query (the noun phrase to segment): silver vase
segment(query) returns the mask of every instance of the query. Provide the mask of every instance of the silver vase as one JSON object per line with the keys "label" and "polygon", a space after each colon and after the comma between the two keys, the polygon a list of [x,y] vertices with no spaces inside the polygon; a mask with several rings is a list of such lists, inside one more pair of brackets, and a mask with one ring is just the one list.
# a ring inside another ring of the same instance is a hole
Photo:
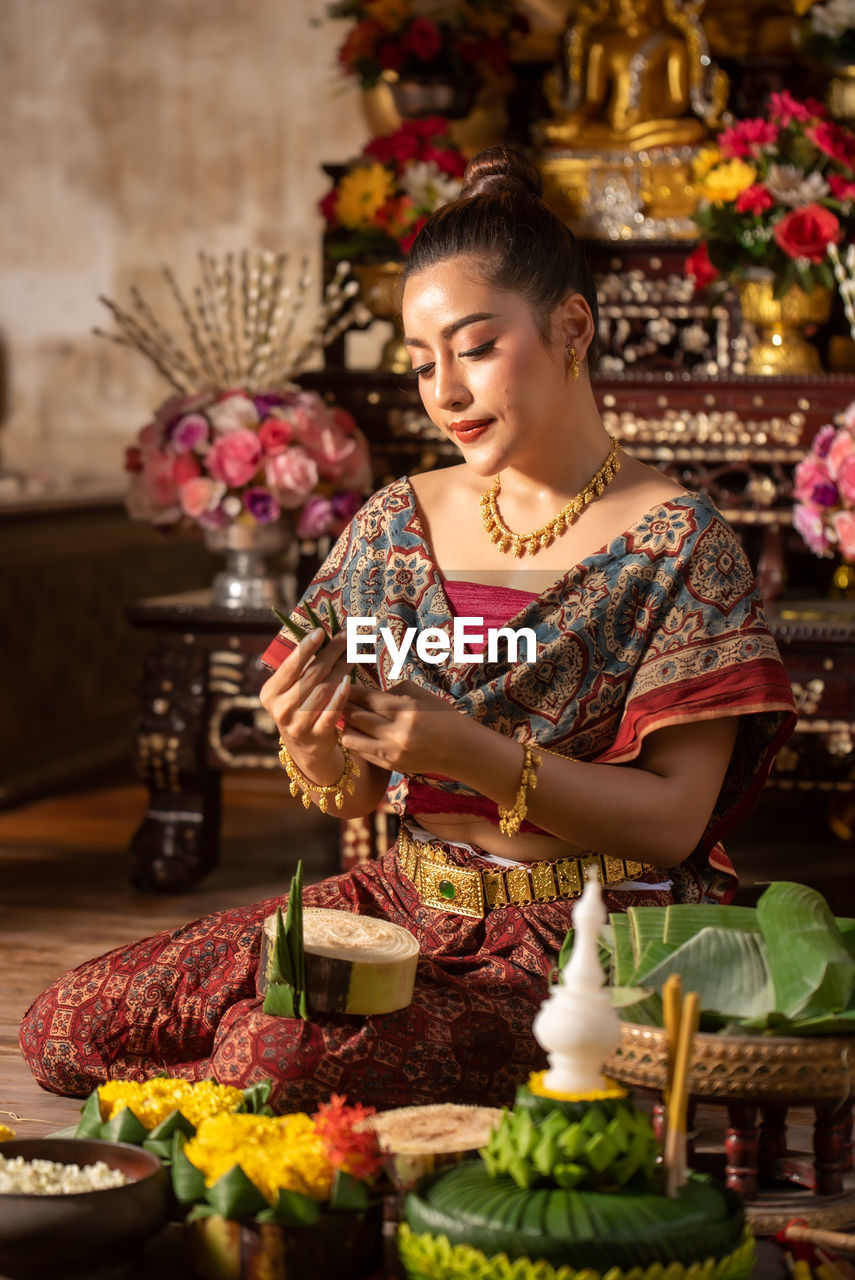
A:
{"label": "silver vase", "polygon": [[[225,557],[225,567],[214,576],[212,587],[212,603],[222,606],[240,608],[292,607],[296,599],[296,571],[300,547],[290,523],[281,520],[270,524],[235,522],[216,529],[205,529],[205,542],[208,549]],[[274,555],[279,564],[272,570],[269,561]]]}

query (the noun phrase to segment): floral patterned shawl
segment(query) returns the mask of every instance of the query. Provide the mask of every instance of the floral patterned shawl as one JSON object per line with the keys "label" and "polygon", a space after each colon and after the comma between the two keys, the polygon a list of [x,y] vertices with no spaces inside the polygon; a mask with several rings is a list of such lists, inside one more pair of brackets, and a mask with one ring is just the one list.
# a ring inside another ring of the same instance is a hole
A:
{"label": "floral patterned shawl", "polygon": [[[776,750],[792,731],[796,719],[789,682],[767,625],[749,564],[736,536],[707,497],[685,494],[656,506],[606,546],[574,566],[505,624],[534,629],[538,644],[538,662],[425,663],[412,646],[399,679],[408,679],[454,702],[458,709],[497,731],[580,760],[618,764],[636,759],[647,734],[665,726],[737,714],[741,719],[732,759],[712,816],[697,850],[674,878],[678,897],[682,872],[684,897],[729,898],[736,882],[716,842],[749,811],[767,776]],[[377,617],[377,627],[388,626],[399,646],[408,627],[450,629],[452,612],[423,531],[412,486],[405,477],[376,492],[345,530],[303,598],[322,617],[328,600],[342,621],[348,616]],[[385,689],[391,687],[391,654],[380,642],[377,665],[358,667],[360,678]],[[294,644],[284,630],[265,652],[264,661],[276,667]],[[426,775],[421,780],[446,791],[477,794],[456,781]],[[405,811],[407,779],[394,788],[393,802]],[[300,602],[292,617],[304,627],[308,620]]]}

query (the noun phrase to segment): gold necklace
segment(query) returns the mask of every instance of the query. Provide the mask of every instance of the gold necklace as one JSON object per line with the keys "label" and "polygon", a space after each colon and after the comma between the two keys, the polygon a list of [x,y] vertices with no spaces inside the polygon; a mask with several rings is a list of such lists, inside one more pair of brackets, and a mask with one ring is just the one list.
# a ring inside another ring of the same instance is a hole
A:
{"label": "gold necklace", "polygon": [[619,446],[617,440],[612,440],[609,452],[604,462],[585,487],[562,508],[549,522],[528,534],[515,534],[505,524],[498,510],[498,499],[501,489],[500,476],[496,477],[491,487],[480,499],[482,521],[487,535],[502,553],[510,552],[518,558],[528,553],[534,555],[541,549],[547,547],[558,537],[562,536],[583,511],[585,507],[601,495],[616,475],[621,465],[618,453]]}

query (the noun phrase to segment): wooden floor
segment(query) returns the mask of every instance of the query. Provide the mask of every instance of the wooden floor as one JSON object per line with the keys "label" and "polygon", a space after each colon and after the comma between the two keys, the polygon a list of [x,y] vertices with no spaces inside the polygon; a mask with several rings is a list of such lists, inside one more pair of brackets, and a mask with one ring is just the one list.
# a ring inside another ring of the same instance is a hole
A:
{"label": "wooden floor", "polygon": [[[279,775],[236,774],[225,778],[222,865],[192,894],[160,897],[139,894],[129,886],[129,840],[145,808],[145,790],[131,780],[121,779],[96,789],[52,797],[0,814],[0,1122],[9,1123],[22,1137],[44,1134],[74,1122],[80,1103],[45,1093],[33,1081],[18,1051],[17,1026],[30,1001],[57,975],[101,951],[220,908],[255,901],[286,890],[298,859],[302,857],[307,883],[337,870],[337,823],[290,799]],[[834,838],[824,821],[822,805],[808,796],[766,793],[755,815],[728,842],[728,850],[745,877],[742,900],[752,902],[767,880],[789,878],[811,883],[825,893],[837,914],[855,915],[855,883],[851,874],[851,845]]]}
{"label": "wooden floor", "polygon": [[44,1136],[77,1120],[81,1102],[46,1093],[33,1080],[18,1050],[18,1024],[30,1001],[61,972],[105,950],[166,927],[173,927],[215,909],[249,903],[287,890],[297,859],[302,858],[307,883],[336,869],[337,824],[291,800],[280,776],[243,774],[225,779],[222,866],[189,895],[156,897],[137,893],[129,885],[128,843],[144,810],[146,791],[134,782],[124,780],[96,789],[51,798],[0,814],[0,1094],[0,1122],[10,1125],[20,1137]]}

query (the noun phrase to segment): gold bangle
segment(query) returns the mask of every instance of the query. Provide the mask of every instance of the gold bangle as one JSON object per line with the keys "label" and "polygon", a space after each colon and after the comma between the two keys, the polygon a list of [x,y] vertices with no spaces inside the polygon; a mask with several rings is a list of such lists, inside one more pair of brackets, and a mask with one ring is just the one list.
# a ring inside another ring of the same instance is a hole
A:
{"label": "gold bangle", "polygon": [[352,753],[341,743],[341,735],[337,734],[337,740],[344,757],[344,769],[336,782],[328,785],[317,784],[303,773],[293,760],[284,742],[279,740],[279,761],[287,772],[290,782],[290,795],[295,796],[300,792],[303,805],[307,809],[311,806],[313,793],[318,797],[318,807],[323,814],[327,812],[328,797],[333,796],[336,808],[341,809],[343,805],[345,792],[350,795],[354,794],[355,788],[354,778],[360,775],[359,765]]}
{"label": "gold bangle", "polygon": [[537,784],[536,773],[542,762],[542,756],[527,742],[524,746],[524,757],[521,775],[515,802],[512,808],[499,807],[499,829],[505,836],[510,838],[518,833],[522,822],[527,815],[527,790],[535,788]]}

